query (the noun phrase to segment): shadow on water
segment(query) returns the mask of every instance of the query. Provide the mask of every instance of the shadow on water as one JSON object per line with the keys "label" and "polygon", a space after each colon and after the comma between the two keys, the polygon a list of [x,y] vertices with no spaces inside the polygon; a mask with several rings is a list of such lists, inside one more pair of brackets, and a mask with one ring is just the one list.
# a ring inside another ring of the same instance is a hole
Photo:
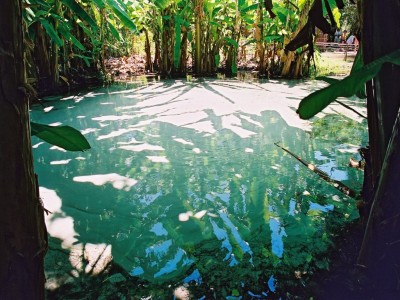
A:
{"label": "shadow on water", "polygon": [[[129,86],[114,86],[78,96],[67,97],[54,104],[55,109],[48,112],[32,111],[32,120],[48,124],[61,123],[73,126],[81,131],[91,143],[92,149],[84,153],[68,153],[34,139],[35,168],[38,174],[45,206],[54,213],[46,217],[51,245],[46,260],[48,298],[92,299],[97,297],[123,299],[128,296],[134,299],[151,296],[155,299],[173,298],[173,293],[189,294],[195,299],[234,299],[247,298],[274,299],[285,294],[301,297],[313,295],[309,285],[314,273],[329,268],[329,258],[326,254],[333,246],[333,239],[337,232],[358,217],[354,201],[327,184],[273,144],[278,141],[287,148],[313,163],[337,180],[344,181],[356,189],[360,188],[363,173],[346,167],[350,155],[354,155],[366,135],[365,124],[342,115],[329,120],[329,115],[316,121],[312,131],[309,123],[298,120],[294,111],[299,100],[286,98],[288,94],[301,97],[309,87],[307,83],[287,89],[288,85],[266,82],[253,84],[225,81],[206,80],[202,82],[165,81]],[[330,123],[350,122],[347,131],[340,134],[347,137],[339,140],[327,130],[322,120]]]}

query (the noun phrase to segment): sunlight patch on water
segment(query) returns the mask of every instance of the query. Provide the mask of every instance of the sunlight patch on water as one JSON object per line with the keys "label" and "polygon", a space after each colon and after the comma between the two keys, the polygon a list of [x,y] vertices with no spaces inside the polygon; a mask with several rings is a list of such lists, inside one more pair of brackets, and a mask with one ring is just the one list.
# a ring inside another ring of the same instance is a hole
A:
{"label": "sunlight patch on water", "polygon": [[130,115],[119,115],[121,116],[114,115],[111,115],[107,116],[93,117],[92,120],[97,121],[103,122],[108,121],[118,121],[129,120],[134,118],[134,116]]}
{"label": "sunlight patch on water", "polygon": [[79,131],[82,133],[80,134],[86,135],[90,133],[96,132],[98,129],[94,128],[86,128],[86,129]]}
{"label": "sunlight patch on water", "polygon": [[49,112],[55,107],[53,106],[49,106],[45,108],[44,109],[45,112]]}
{"label": "sunlight patch on water", "polygon": [[222,119],[222,124],[223,128],[231,130],[233,132],[242,138],[247,138],[251,136],[256,134],[257,133],[242,128],[241,126],[242,126],[241,120],[237,117],[232,115],[227,115],[229,116],[223,116]]}
{"label": "sunlight patch on water", "polygon": [[51,148],[50,146],[50,150],[55,150],[63,152],[67,152],[68,151],[60,147],[56,146],[52,146]]}
{"label": "sunlight patch on water", "polygon": [[38,148],[40,145],[44,144],[44,142],[39,142],[35,144],[31,147],[34,149]]}
{"label": "sunlight patch on water", "polygon": [[169,163],[169,160],[165,157],[167,156],[146,156],[151,162],[158,163]]}
{"label": "sunlight patch on water", "polygon": [[[44,204],[45,208],[52,212],[52,214],[45,214],[45,218],[47,230],[50,235],[61,240],[63,248],[71,248],[77,240],[78,235],[74,229],[74,222],[73,218],[69,216],[65,216],[61,209],[62,207],[62,202],[61,198],[57,195],[56,191],[42,187],[40,187],[39,191]],[[52,218],[56,214],[61,214],[63,217]]]}
{"label": "sunlight patch on water", "polygon": [[214,127],[213,128],[213,123],[210,121],[201,121],[195,123],[183,126],[184,127],[189,129],[193,129],[200,133],[207,133],[214,134],[216,131]]}
{"label": "sunlight patch on water", "polygon": [[145,143],[138,145],[133,145],[121,146],[118,148],[125,150],[134,151],[132,152],[150,151],[162,151],[166,150],[162,147],[157,145],[153,145],[146,143]]}
{"label": "sunlight patch on water", "polygon": [[106,135],[102,135],[98,136],[97,140],[109,139],[112,138],[120,136],[133,131],[136,129],[119,129],[117,130],[112,132]]}
{"label": "sunlight patch on water", "polygon": [[173,140],[179,143],[186,145],[195,145],[191,142],[189,141],[185,141],[187,140],[181,138],[177,138],[174,136],[173,135]]}
{"label": "sunlight patch on water", "polygon": [[193,217],[193,212],[191,211],[187,211],[189,212],[180,213],[178,216],[179,221],[184,222],[188,221],[189,220],[192,215]]}
{"label": "sunlight patch on water", "polygon": [[108,174],[102,174],[82,176],[77,176],[73,178],[73,181],[78,182],[87,183],[91,183],[97,186],[101,186],[110,183],[115,189],[129,191],[138,181],[134,179],[127,177],[115,173],[112,173]]}
{"label": "sunlight patch on water", "polygon": [[69,163],[72,159],[65,159],[67,160],[52,161],[49,163],[52,165],[65,165]]}
{"label": "sunlight patch on water", "polygon": [[[52,212],[49,214],[45,214],[45,219],[47,231],[51,237],[59,239],[61,242],[61,247],[70,251],[69,254],[69,261],[73,270],[78,271],[78,277],[80,272],[89,273],[93,275],[97,275],[104,271],[112,260],[112,246],[104,243],[96,244],[89,243],[83,244],[78,242],[79,235],[75,230],[75,222],[73,218],[65,214],[62,209],[62,200],[55,191],[44,187],[40,187],[39,190],[45,208]],[[52,289],[57,288],[57,279],[50,282]],[[85,270],[83,270],[84,263],[85,261]]]}
{"label": "sunlight patch on water", "polygon": [[197,154],[200,154],[202,151],[198,148],[193,148],[192,151]]}

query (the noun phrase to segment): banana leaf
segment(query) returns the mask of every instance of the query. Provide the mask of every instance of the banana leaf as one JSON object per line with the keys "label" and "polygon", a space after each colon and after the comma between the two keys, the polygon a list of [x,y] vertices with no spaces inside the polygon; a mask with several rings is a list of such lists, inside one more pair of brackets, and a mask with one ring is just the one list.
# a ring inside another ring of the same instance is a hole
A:
{"label": "banana leaf", "polygon": [[121,41],[121,37],[119,33],[113,25],[108,21],[107,20],[107,24],[109,28],[111,33],[116,40]]}
{"label": "banana leaf", "polygon": [[[362,59],[362,48],[359,48],[359,51],[358,51],[351,70],[350,74],[354,74],[353,73],[361,68],[362,68],[363,64]],[[339,79],[327,77],[325,76],[319,76],[314,79],[321,80],[322,80],[330,84],[340,81]],[[360,90],[355,93],[355,95],[359,98],[363,99],[367,97],[366,95],[365,88],[363,85]]]}
{"label": "banana leaf", "polygon": [[103,9],[105,8],[105,4],[103,0],[92,0],[96,5],[98,8]]}
{"label": "banana leaf", "polygon": [[82,7],[74,0],[62,0],[63,4],[70,8],[73,13],[75,14],[80,18],[88,23],[88,24],[94,28],[97,28],[97,24],[96,23]]}
{"label": "banana leaf", "polygon": [[131,30],[135,32],[137,32],[137,28],[135,24],[131,19],[125,10],[122,3],[118,0],[107,0],[107,2],[114,13],[122,23],[124,26]]}
{"label": "banana leaf", "polygon": [[250,11],[256,10],[258,7],[259,6],[258,3],[257,4],[253,4],[240,9],[241,16],[242,15],[243,15]]}
{"label": "banana leaf", "polygon": [[43,140],[53,145],[55,145],[69,151],[84,151],[90,149],[91,147],[85,137],[77,130],[69,126],[52,126],[31,122],[31,135],[34,135]]}
{"label": "banana leaf", "polygon": [[58,24],[60,25],[58,29],[64,38],[72,42],[74,46],[83,51],[87,49],[70,33],[70,32],[69,28],[63,23]]}
{"label": "banana leaf", "polygon": [[368,64],[361,67],[353,72],[342,80],[334,82],[328,86],[309,95],[300,102],[297,112],[302,119],[308,119],[314,116],[328,106],[328,105],[339,97],[350,97],[356,94],[360,90],[362,89],[365,83],[377,75],[384,63],[391,63],[396,65],[400,65],[400,49],[399,49],[389,54],[381,57]]}
{"label": "banana leaf", "polygon": [[240,47],[239,46],[237,42],[231,38],[227,37],[224,38],[227,43],[232,45],[236,48]]}
{"label": "banana leaf", "polygon": [[61,46],[63,45],[63,41],[61,40],[52,24],[50,23],[45,19],[40,19],[40,22],[51,39],[56,45]]}

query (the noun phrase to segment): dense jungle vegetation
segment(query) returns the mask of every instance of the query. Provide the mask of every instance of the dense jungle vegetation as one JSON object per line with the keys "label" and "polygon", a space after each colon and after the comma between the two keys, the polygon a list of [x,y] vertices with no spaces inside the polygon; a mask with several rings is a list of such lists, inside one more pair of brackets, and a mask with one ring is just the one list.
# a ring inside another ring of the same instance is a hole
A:
{"label": "dense jungle vegetation", "polygon": [[[340,27],[340,13],[336,2],[342,7],[342,1],[311,1],[306,0],[290,1],[286,0],[274,1],[233,0],[221,1],[156,0],[152,1],[110,0],[79,1],[71,0],[31,0],[24,2],[23,14],[25,37],[24,43],[27,65],[28,82],[42,92],[51,92],[62,86],[67,87],[81,82],[89,83],[99,77],[106,77],[106,60],[112,57],[129,57],[141,54],[145,62],[145,72],[150,73],[156,72],[165,77],[185,76],[189,72],[196,75],[215,75],[217,71],[230,75],[235,75],[241,62],[252,61],[261,76],[282,76],[296,78],[308,74],[311,56],[313,52],[311,39],[318,33],[332,34],[336,27]],[[307,25],[291,47],[290,51],[284,51],[284,46],[298,34],[305,24],[314,23],[311,27]],[[357,20],[345,14],[343,20],[356,25]],[[351,11],[355,11],[355,6],[351,5]],[[311,7],[310,21],[308,16]]]}
{"label": "dense jungle vegetation", "polygon": [[[43,94],[55,93],[78,84],[87,85],[99,77],[106,79],[105,63],[108,58],[136,54],[144,47],[146,71],[158,73],[165,77],[175,77],[191,72],[198,76],[216,73],[219,68],[229,75],[236,74],[239,60],[247,56],[246,45],[253,45],[254,54],[250,55],[255,61],[260,74],[290,77],[296,78],[306,74],[311,62],[317,28],[326,34],[332,34],[336,27],[340,27],[340,10],[345,4],[342,0],[254,1],[159,0],[151,1],[107,0],[4,0],[0,16],[0,125],[3,129],[0,133],[0,191],[3,214],[0,223],[0,258],[0,299],[44,299],[44,278],[43,261],[47,248],[47,236],[38,189],[38,182],[33,169],[31,135],[46,130],[36,126],[31,129],[29,118],[29,105],[38,91]],[[399,116],[400,92],[398,81],[400,77],[400,8],[398,0],[365,0],[345,2],[348,6],[357,3],[359,22],[356,33],[362,44],[351,74],[342,80],[329,79],[329,86],[305,98],[297,109],[301,118],[310,118],[341,96],[366,95],[370,146],[362,151],[365,161],[364,185],[360,205],[362,216],[360,223],[364,237],[359,246],[358,258],[351,273],[353,279],[350,299],[361,299],[357,293],[361,290],[372,299],[397,299],[399,295],[399,217],[400,213],[399,190],[400,142],[399,138],[400,120]]]}

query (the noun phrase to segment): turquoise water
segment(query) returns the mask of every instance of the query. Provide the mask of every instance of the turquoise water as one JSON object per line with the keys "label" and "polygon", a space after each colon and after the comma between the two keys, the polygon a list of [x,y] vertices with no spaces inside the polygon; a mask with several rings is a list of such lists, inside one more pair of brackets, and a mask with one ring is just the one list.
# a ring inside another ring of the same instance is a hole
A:
{"label": "turquoise water", "polygon": [[[34,159],[45,207],[54,213],[46,217],[50,238],[50,248],[46,261],[47,289],[53,292],[91,276],[102,276],[102,285],[120,285],[135,282],[136,286],[125,289],[117,299],[153,296],[153,299],[173,299],[176,293],[190,294],[193,299],[236,299],[253,297],[267,299],[288,292],[294,295],[304,288],[317,270],[329,268],[329,251],[333,245],[333,238],[340,229],[358,217],[355,201],[344,195],[276,146],[276,142],[356,190],[361,190],[362,172],[347,166],[350,157],[357,157],[357,148],[366,143],[366,122],[334,105],[312,123],[299,120],[295,113],[299,100],[319,86],[312,82],[257,81],[243,82],[232,80],[194,80],[187,81],[143,82],[109,87],[46,101],[47,113],[37,106],[31,111],[32,121],[47,124],[72,126],[81,131],[90,142],[92,149],[85,152],[67,152],[34,138]],[[344,100],[361,111],[365,111],[361,101],[355,98]],[[109,273],[110,262],[121,267],[120,272]]]}

